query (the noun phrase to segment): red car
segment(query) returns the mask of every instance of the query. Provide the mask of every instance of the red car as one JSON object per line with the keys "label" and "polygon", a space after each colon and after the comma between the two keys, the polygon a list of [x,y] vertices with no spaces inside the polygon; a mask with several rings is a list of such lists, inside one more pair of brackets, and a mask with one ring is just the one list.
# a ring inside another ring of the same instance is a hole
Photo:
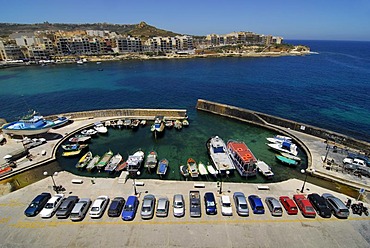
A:
{"label": "red car", "polygon": [[281,203],[285,209],[288,214],[291,215],[296,215],[298,213],[298,209],[296,205],[292,199],[287,196],[280,196],[279,199]]}
{"label": "red car", "polygon": [[301,211],[302,215],[305,217],[311,217],[315,218],[316,214],[316,213],[311,203],[310,202],[304,195],[300,194],[297,194],[292,197]]}

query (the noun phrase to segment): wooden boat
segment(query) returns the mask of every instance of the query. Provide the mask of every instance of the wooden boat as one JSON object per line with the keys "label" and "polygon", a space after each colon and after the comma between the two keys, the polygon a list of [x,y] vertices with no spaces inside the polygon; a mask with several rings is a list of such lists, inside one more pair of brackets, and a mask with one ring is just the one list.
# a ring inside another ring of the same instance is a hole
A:
{"label": "wooden boat", "polygon": [[174,125],[172,120],[169,120],[165,121],[165,126],[168,128],[172,128],[173,126]]}
{"label": "wooden boat", "polygon": [[286,164],[290,166],[295,166],[299,163],[296,160],[285,157],[280,155],[277,155],[275,156],[279,162]]}
{"label": "wooden boat", "polygon": [[231,159],[239,173],[242,177],[249,177],[256,176],[257,172],[257,170],[256,166],[257,160],[253,153],[252,152],[244,142],[238,141],[234,141],[230,140],[227,144],[227,148]]}
{"label": "wooden boat", "polygon": [[131,128],[134,129],[138,128],[140,124],[140,120],[136,119],[132,120],[132,121],[130,125]]}
{"label": "wooden boat", "polygon": [[161,161],[160,159],[157,169],[157,174],[161,176],[164,176],[166,174],[169,164],[168,160],[166,159],[162,159]]}
{"label": "wooden boat", "polygon": [[105,169],[104,170],[108,172],[113,172],[118,165],[122,160],[122,155],[121,155],[118,153],[112,157],[111,158],[105,167]]}
{"label": "wooden boat", "polygon": [[188,167],[184,165],[180,165],[180,172],[184,177],[188,177],[189,175]]}
{"label": "wooden boat", "polygon": [[88,152],[83,156],[80,159],[76,165],[77,170],[78,169],[82,169],[87,166],[90,161],[93,157],[92,152],[90,151]]}
{"label": "wooden boat", "polygon": [[179,120],[177,120],[174,122],[174,126],[177,130],[181,130],[183,126],[182,122]]}
{"label": "wooden boat", "polygon": [[147,122],[146,120],[141,120],[140,123],[141,126],[145,126]]}
{"label": "wooden boat", "polygon": [[113,119],[110,123],[110,126],[114,128],[118,125],[117,124]]}
{"label": "wooden boat", "polygon": [[215,177],[217,177],[218,172],[216,171],[212,165],[208,163],[207,165],[207,169],[209,173],[210,174],[214,176]]}
{"label": "wooden boat", "polygon": [[62,153],[62,156],[65,157],[77,156],[78,155],[81,153],[82,149],[77,149],[79,150],[67,151]]}
{"label": "wooden boat", "polygon": [[62,145],[62,148],[66,151],[74,151],[81,150],[89,146],[87,145],[89,144],[64,144],[66,145]]}
{"label": "wooden boat", "polygon": [[184,127],[188,127],[189,125],[189,121],[186,119],[185,118],[182,122],[182,124]]}
{"label": "wooden boat", "polygon": [[131,125],[131,119],[126,118],[123,122],[123,126],[127,128]]}
{"label": "wooden boat", "polygon": [[117,122],[117,125],[119,129],[121,129],[123,125],[123,122],[120,118]]}
{"label": "wooden boat", "polygon": [[302,161],[300,160],[302,159],[297,156],[292,155],[288,153],[282,152],[280,152],[281,155],[290,159],[291,159],[298,161]]}
{"label": "wooden boat", "polygon": [[148,170],[152,169],[156,167],[158,162],[157,157],[157,153],[155,151],[151,151],[147,156],[146,160],[144,164],[144,167],[148,169]]}
{"label": "wooden boat", "polygon": [[106,120],[104,124],[105,126],[106,127],[110,127],[111,125],[111,123],[108,119],[107,122]]}
{"label": "wooden boat", "polygon": [[71,137],[69,140],[69,142],[74,143],[82,143],[87,142],[91,140],[91,136],[83,136],[81,137]]}
{"label": "wooden boat", "polygon": [[104,154],[101,159],[96,165],[97,169],[100,170],[105,167],[113,155],[113,152],[110,150]]}
{"label": "wooden boat", "polygon": [[92,171],[96,166],[96,164],[100,161],[100,157],[99,155],[95,155],[90,161],[86,167],[86,168],[88,171]]}
{"label": "wooden boat", "polygon": [[208,172],[205,166],[202,162],[199,162],[198,166],[199,174],[203,176],[208,175]]}
{"label": "wooden boat", "polygon": [[187,161],[187,165],[190,176],[194,178],[199,176],[199,174],[198,170],[197,165],[194,159],[190,158]]}
{"label": "wooden boat", "polygon": [[128,164],[127,161],[121,160],[121,162],[119,163],[115,169],[116,172],[118,172],[126,169]]}
{"label": "wooden boat", "polygon": [[260,173],[268,179],[272,179],[274,175],[274,174],[271,169],[270,166],[269,166],[263,161],[258,160],[256,164],[257,168]]}

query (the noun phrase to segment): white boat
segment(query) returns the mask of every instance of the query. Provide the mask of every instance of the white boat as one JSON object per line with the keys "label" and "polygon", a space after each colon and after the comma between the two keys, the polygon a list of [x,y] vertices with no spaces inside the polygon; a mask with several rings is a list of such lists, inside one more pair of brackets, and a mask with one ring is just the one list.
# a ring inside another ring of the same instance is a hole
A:
{"label": "white boat", "polygon": [[123,125],[123,122],[120,118],[117,122],[117,125],[119,129],[121,129]]}
{"label": "white boat", "polygon": [[295,144],[288,142],[284,142],[282,143],[273,143],[267,144],[269,147],[277,151],[281,152],[285,152],[293,155],[296,156],[298,155],[297,146]]}
{"label": "white boat", "polygon": [[189,126],[189,121],[186,119],[185,118],[182,122],[182,125],[185,127]]}
{"label": "white boat", "polygon": [[207,150],[213,164],[216,168],[219,173],[226,174],[226,171],[231,171],[235,170],[235,167],[229,156],[226,146],[225,142],[218,136],[215,136],[210,138],[207,142]]}
{"label": "white boat", "polygon": [[297,156],[295,156],[285,152],[280,152],[281,155],[287,158],[292,159],[298,161],[302,161],[300,160],[302,159]]}
{"label": "white boat", "polygon": [[148,168],[148,170],[152,169],[156,167],[158,162],[157,157],[157,152],[153,151],[151,151],[147,156],[144,166],[146,168]]}
{"label": "white boat", "polygon": [[231,159],[239,173],[242,177],[249,177],[256,176],[257,172],[256,165],[257,160],[252,152],[244,142],[238,141],[234,141],[230,140],[227,144],[227,148]]}
{"label": "white boat", "polygon": [[105,127],[110,127],[111,126],[111,122],[109,120],[105,121],[105,125],[104,123]]}
{"label": "white boat", "polygon": [[141,126],[145,126],[146,124],[146,120],[141,120],[140,123]]}
{"label": "white boat", "polygon": [[105,167],[104,171],[110,172],[114,171],[118,165],[122,160],[123,156],[118,153],[112,157],[109,161]]}
{"label": "white boat", "polygon": [[93,136],[97,134],[98,132],[94,129],[89,129],[81,131],[81,134],[84,135]]}
{"label": "white boat", "polygon": [[163,131],[165,128],[164,117],[162,116],[158,116],[155,118],[154,125],[154,132],[163,132]]}
{"label": "white boat", "polygon": [[263,161],[258,160],[256,164],[257,167],[259,172],[268,179],[273,179],[271,178],[275,175],[274,174],[271,169],[270,166],[269,166]]}
{"label": "white boat", "polygon": [[198,165],[199,174],[203,176],[208,175],[208,172],[205,166],[202,162],[199,162]]}
{"label": "white boat", "polygon": [[179,120],[177,120],[174,122],[174,126],[177,130],[181,130],[183,126],[182,122]]}
{"label": "white boat", "polygon": [[55,124],[53,121],[47,120],[44,119],[43,116],[39,116],[35,115],[35,111],[34,113],[27,117],[18,121],[13,122],[5,124],[2,127],[2,131],[6,134],[23,135],[27,136],[28,135],[33,135],[42,134],[48,132],[51,128],[55,126]]}
{"label": "white boat", "polygon": [[277,135],[271,138],[266,138],[269,142],[274,143],[283,143],[284,141],[289,142],[293,141],[292,140],[292,138],[287,136]]}
{"label": "white boat", "polygon": [[126,118],[123,122],[123,126],[127,128],[131,125],[131,119]]}
{"label": "white boat", "polygon": [[91,136],[82,136],[80,137],[73,137],[69,138],[69,142],[74,143],[83,143],[87,142],[91,140]]}
{"label": "white boat", "polygon": [[54,126],[53,128],[59,127],[64,125],[68,123],[70,119],[70,117],[67,117],[61,116],[59,117],[55,120],[53,121],[55,125]]}
{"label": "white boat", "polygon": [[144,157],[145,155],[143,151],[140,150],[134,153],[134,154],[129,156],[126,162],[127,162],[127,170],[131,175],[135,176],[137,172],[138,171],[139,171],[142,164],[144,160]]}
{"label": "white boat", "polygon": [[199,176],[199,174],[198,170],[197,165],[194,159],[190,158],[187,161],[188,173],[189,171],[190,176],[194,178]]}
{"label": "white boat", "polygon": [[102,134],[106,134],[108,131],[107,127],[106,127],[100,122],[98,122],[93,125],[95,125],[94,128],[97,132]]}
{"label": "white boat", "polygon": [[189,175],[188,167],[184,165],[180,165],[180,172],[184,177],[188,177]]}
{"label": "white boat", "polygon": [[168,120],[165,122],[165,126],[168,128],[172,128],[173,126],[174,125],[172,120]]}
{"label": "white boat", "polygon": [[140,120],[136,119],[132,120],[132,121],[130,125],[131,128],[134,129],[138,128],[140,124]]}
{"label": "white boat", "polygon": [[216,171],[212,165],[208,163],[207,165],[207,169],[209,173],[210,174],[216,177],[217,177],[218,172]]}

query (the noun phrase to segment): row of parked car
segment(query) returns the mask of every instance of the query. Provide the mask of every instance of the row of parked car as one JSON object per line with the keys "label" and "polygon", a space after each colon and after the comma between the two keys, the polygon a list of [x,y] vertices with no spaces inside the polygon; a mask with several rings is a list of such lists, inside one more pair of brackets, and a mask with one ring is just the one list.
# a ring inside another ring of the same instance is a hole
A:
{"label": "row of parked car", "polygon": [[[50,193],[42,193],[35,198],[30,204],[25,211],[26,216],[35,216],[39,214],[41,218],[50,218],[55,214],[58,219],[69,218],[73,221],[81,221],[87,214],[92,218],[100,218],[108,207],[107,213],[109,217],[120,217],[125,221],[134,219],[139,205],[139,200],[137,196],[129,196],[126,201],[123,197],[115,197],[109,205],[110,200],[108,196],[100,196],[93,202],[88,198],[80,198],[76,196],[68,196],[66,199],[63,194],[57,194],[52,197]],[[330,194],[326,193],[321,196],[313,192],[306,197],[302,194],[296,194],[291,198],[287,196],[281,196],[277,199],[273,197],[265,197],[265,204],[273,216],[283,216],[283,207],[288,215],[296,215],[299,209],[304,217],[315,217],[316,213],[322,217],[326,218],[330,218],[332,214],[339,218],[348,218],[349,214],[349,210],[341,200]],[[153,194],[148,194],[143,197],[140,214],[142,219],[151,219],[155,215],[158,217],[167,217],[169,212],[170,202],[167,197],[161,197],[157,199]],[[236,213],[240,216],[249,216],[250,213],[249,206],[253,214],[265,214],[265,208],[261,198],[256,195],[250,195],[246,198],[243,192],[235,192],[233,195]],[[189,198],[189,211],[191,217],[201,217],[201,211],[200,191],[190,191]],[[172,201],[173,213],[174,217],[181,217],[185,215],[185,205],[184,196],[180,194],[175,194]],[[212,215],[217,214],[217,203],[214,195],[211,191],[204,194],[204,205],[206,214]],[[220,196],[221,215],[230,216],[233,214],[231,198],[227,195]]]}

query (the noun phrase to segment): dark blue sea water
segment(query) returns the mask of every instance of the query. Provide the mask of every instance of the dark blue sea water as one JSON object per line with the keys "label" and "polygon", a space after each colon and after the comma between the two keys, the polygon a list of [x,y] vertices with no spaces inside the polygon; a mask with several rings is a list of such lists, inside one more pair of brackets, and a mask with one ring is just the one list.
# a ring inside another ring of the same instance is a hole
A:
{"label": "dark blue sea water", "polygon": [[34,66],[0,70],[0,100],[1,104],[0,117],[10,121],[22,116],[30,109],[34,109],[45,115],[83,110],[117,108],[188,108],[190,118],[196,113],[195,105],[198,98],[210,100],[246,108],[325,128],[365,140],[370,142],[370,42],[326,41],[287,41],[294,44],[302,44],[310,46],[312,51],[320,53],[308,56],[269,58],[225,58],[133,61],[105,62],[99,65],[92,63],[81,66],[73,64],[42,67]]}

